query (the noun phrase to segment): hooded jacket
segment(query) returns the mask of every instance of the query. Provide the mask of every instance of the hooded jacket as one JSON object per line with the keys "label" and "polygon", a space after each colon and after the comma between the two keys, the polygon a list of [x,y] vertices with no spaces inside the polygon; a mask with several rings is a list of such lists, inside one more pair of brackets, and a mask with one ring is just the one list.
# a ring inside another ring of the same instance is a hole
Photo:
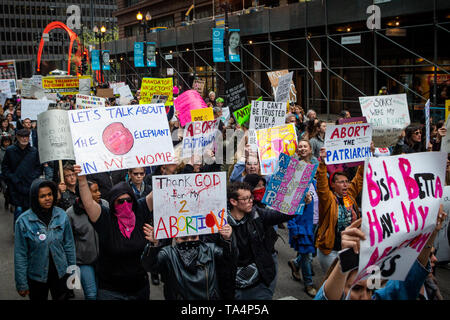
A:
{"label": "hooded jacket", "polygon": [[[69,220],[65,212],[60,208],[55,206],[57,195],[57,189],[55,184],[49,181],[41,179],[37,179],[32,184],[29,196],[30,198],[31,208],[20,215],[16,222],[15,231],[14,261],[15,265],[15,278],[17,290],[29,290],[27,278],[40,282],[46,283],[48,279],[50,253],[60,279],[66,274],[68,266],[75,265],[76,261],[74,241]],[[49,212],[44,212],[39,204],[38,197],[39,189],[43,187],[50,187],[53,194],[53,205],[51,209],[51,216],[48,225],[42,221],[40,217],[44,217]]]}

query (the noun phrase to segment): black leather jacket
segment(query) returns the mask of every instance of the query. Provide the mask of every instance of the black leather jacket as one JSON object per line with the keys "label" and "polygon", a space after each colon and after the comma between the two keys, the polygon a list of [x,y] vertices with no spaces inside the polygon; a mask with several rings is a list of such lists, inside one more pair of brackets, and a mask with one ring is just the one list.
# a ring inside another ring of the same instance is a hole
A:
{"label": "black leather jacket", "polygon": [[195,271],[187,271],[177,253],[176,248],[170,245],[153,246],[150,242],[145,248],[141,258],[142,263],[145,270],[152,273],[160,273],[164,282],[164,293],[166,300],[215,300],[222,299],[219,289],[216,268],[219,264],[222,266],[228,263],[232,264],[237,255],[237,250],[232,241],[226,241],[222,239],[216,243],[208,243],[200,242],[198,256],[195,266]]}

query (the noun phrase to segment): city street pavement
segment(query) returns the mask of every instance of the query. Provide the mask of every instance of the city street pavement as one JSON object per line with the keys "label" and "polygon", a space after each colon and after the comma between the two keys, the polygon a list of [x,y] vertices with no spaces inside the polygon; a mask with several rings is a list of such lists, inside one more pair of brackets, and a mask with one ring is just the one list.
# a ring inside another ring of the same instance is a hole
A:
{"label": "city street pavement", "polygon": [[[2,195],[0,195],[0,300],[26,300],[29,298],[23,298],[19,296],[15,289],[14,276],[14,259],[13,255],[14,249],[14,240],[12,230],[13,213],[4,210],[4,200]],[[274,299],[285,299],[312,300],[304,291],[304,286],[302,282],[294,281],[291,275],[291,271],[286,262],[295,256],[295,251],[289,247],[288,240],[288,228],[277,230],[281,237],[276,244],[276,248],[279,252],[278,259],[278,271],[277,284]],[[437,278],[442,295],[446,299],[450,299],[450,270],[438,266],[436,273]],[[318,289],[322,281],[323,273],[316,257],[313,261],[313,267],[315,274],[313,278]],[[163,300],[162,285],[157,286],[151,285],[150,300]],[[75,290],[75,299],[83,299],[83,295],[82,290]]]}

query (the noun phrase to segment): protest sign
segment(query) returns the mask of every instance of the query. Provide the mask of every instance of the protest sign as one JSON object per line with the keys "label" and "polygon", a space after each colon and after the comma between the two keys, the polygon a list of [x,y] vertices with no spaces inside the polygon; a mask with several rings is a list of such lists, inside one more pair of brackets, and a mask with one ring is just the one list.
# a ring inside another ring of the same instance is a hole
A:
{"label": "protest sign", "polygon": [[[82,76],[78,77],[74,76],[47,76],[40,79],[39,77],[33,78],[34,84],[36,88],[40,88],[40,87],[44,89],[45,93],[58,93],[62,95],[75,95],[79,93],[79,89],[80,79],[90,79],[91,82],[91,76]],[[41,83],[41,86],[38,84]]]}
{"label": "protest sign", "polygon": [[449,234],[448,230],[450,221],[450,186],[445,186],[443,190],[443,195],[442,199],[443,209],[447,214],[447,216],[442,225],[442,228],[438,232],[435,239],[434,246],[436,249],[436,257],[439,262],[450,261],[450,251],[449,240],[448,236]]}
{"label": "protest sign", "polygon": [[291,215],[296,214],[302,214],[304,207],[304,198],[314,177],[318,164],[309,164],[304,161],[300,161],[281,152],[279,159],[277,168],[267,184],[266,191],[262,200],[263,203],[280,212]]}
{"label": "protest sign", "polygon": [[114,96],[113,89],[109,88],[97,88],[96,93],[96,94],[98,97],[109,98],[113,98]]}
{"label": "protest sign", "polygon": [[376,147],[388,147],[396,144],[402,131],[410,124],[410,120],[406,94],[398,94],[394,95],[387,95],[375,96],[359,97],[359,101],[362,109],[362,115],[366,117],[367,121],[372,127],[372,138]]}
{"label": "protest sign", "polygon": [[297,137],[294,125],[291,123],[276,127],[264,129],[256,130],[258,153],[262,175],[270,175],[274,172],[280,153],[285,153],[289,155],[294,155],[297,147]]}
{"label": "protest sign", "polygon": [[219,124],[219,120],[214,120],[212,121],[197,121],[188,123],[185,128],[183,132],[183,142],[182,140],[183,147],[182,152],[183,158],[187,158],[193,155],[203,155],[206,150],[211,150],[214,148],[216,137],[219,132],[218,130]]}
{"label": "protest sign", "polygon": [[11,89],[9,82],[5,79],[6,80],[0,80],[0,92],[1,92],[7,95],[7,98],[12,98],[12,94]]}
{"label": "protest sign", "polygon": [[105,98],[97,97],[93,96],[89,96],[78,94],[76,96],[76,105],[77,109],[82,109],[96,107],[105,107]]}
{"label": "protest sign", "polygon": [[446,99],[445,102],[445,120],[447,120],[449,115],[450,115],[450,99]]}
{"label": "protest sign", "polygon": [[165,104],[168,98],[168,97],[169,96],[165,95],[154,94],[152,97],[151,104]]}
{"label": "protest sign", "polygon": [[206,81],[201,79],[195,79],[193,83],[192,89],[197,91],[202,97],[203,95],[204,89]]}
{"label": "protest sign", "polygon": [[[279,80],[279,77],[289,73],[290,72],[287,69],[275,71],[269,72],[267,72],[267,75],[271,84],[274,96],[276,92]],[[291,81],[290,86],[290,91],[289,102],[294,104],[297,100],[297,92],[293,81]]]}
{"label": "protest sign", "polygon": [[8,93],[9,93],[10,97],[9,95],[8,98],[12,98],[12,96],[17,94],[16,89],[16,83],[15,79],[0,79],[0,88],[3,87],[6,89],[7,86],[9,86],[9,90],[3,90],[3,92]]}
{"label": "protest sign", "polygon": [[173,78],[143,78],[141,86],[141,92],[140,104],[146,104],[150,103],[152,98],[154,94],[164,95],[168,96],[168,99],[164,106],[169,106],[173,105]]}
{"label": "protest sign", "polygon": [[58,98],[56,93],[47,93],[46,95],[45,93],[45,98],[48,100],[52,100],[53,103],[57,103],[55,102],[59,99]]}
{"label": "protest sign", "polygon": [[33,97],[31,94],[32,79],[30,78],[23,78],[22,81],[22,85],[21,94],[22,98],[29,98]]}
{"label": "protest sign", "polygon": [[5,103],[7,98],[7,94],[0,92],[0,105],[3,107]]}
{"label": "protest sign", "polygon": [[377,158],[370,158],[365,162],[364,179],[362,191],[362,221],[361,230],[365,235],[367,239],[360,242],[360,249],[358,275],[354,283],[372,274],[366,270],[371,266],[379,266],[381,278],[404,281],[412,265],[425,245],[435,226],[440,203],[443,196],[443,186],[445,182],[445,166],[447,155],[441,152],[424,152]]}
{"label": "protest sign", "polygon": [[293,72],[289,72],[288,74],[283,75],[279,77],[278,81],[278,85],[276,91],[275,97],[275,101],[280,102],[288,102],[290,94],[290,84],[292,80]]}
{"label": "protest sign", "polygon": [[69,122],[68,113],[64,110],[51,110],[41,113],[37,117],[37,122],[38,130],[37,130],[39,145],[38,143],[40,163],[44,163],[57,160],[75,160]]}
{"label": "protest sign", "polygon": [[429,143],[430,145],[430,99],[428,99],[425,105],[424,112],[425,110],[425,116],[426,134],[425,146],[428,150]]}
{"label": "protest sign", "polygon": [[214,120],[213,108],[203,108],[199,109],[195,109],[190,111],[191,113],[191,120],[192,122],[197,121],[210,121]]}
{"label": "protest sign", "polygon": [[340,125],[345,124],[354,124],[367,123],[367,121],[366,117],[354,117],[350,118],[341,118],[338,120],[338,124]]}
{"label": "protest sign", "polygon": [[233,112],[239,109],[248,104],[248,100],[245,86],[241,79],[237,79],[226,84],[226,88],[225,93],[226,97],[227,105],[230,109]]}
{"label": "protest sign", "polygon": [[286,105],[282,102],[260,101],[252,101],[251,106],[251,111],[250,118],[249,129],[255,129],[255,130],[278,126],[285,124],[286,109]]}
{"label": "protest sign", "polygon": [[120,105],[125,105],[130,103],[130,101],[134,99],[134,98],[130,89],[128,85],[124,85],[126,86],[122,86],[117,89],[118,93],[120,96],[119,101]]}
{"label": "protest sign", "polygon": [[177,97],[174,102],[175,108],[177,111],[181,126],[184,126],[186,123],[191,122],[191,110],[203,108],[208,108],[205,102],[198,92],[194,90],[187,90]]}
{"label": "protest sign", "polygon": [[21,101],[21,120],[28,118],[31,120],[37,120],[37,115],[48,110],[48,107],[51,102],[52,101],[46,100],[45,100],[23,99]]}
{"label": "protest sign", "polygon": [[114,95],[119,94],[118,88],[122,87],[126,85],[125,82],[110,82],[109,85],[109,87],[113,89],[113,91]]}
{"label": "protest sign", "polygon": [[156,239],[160,239],[187,236],[191,236],[216,233],[227,223],[227,209],[226,176],[225,172],[214,172],[210,173],[202,173],[152,176],[154,211],[154,234]]}
{"label": "protest sign", "polygon": [[[250,117],[251,108],[251,104],[249,104],[233,112],[233,115],[237,122],[241,125],[249,121]],[[260,97],[255,101],[262,101],[262,97]]]}
{"label": "protest sign", "polygon": [[85,95],[90,95],[91,93],[91,78],[80,78],[79,81],[79,93]]}
{"label": "protest sign", "polygon": [[449,119],[447,119],[446,124],[447,134],[443,137],[442,138],[441,145],[441,149],[440,150],[448,154],[449,152],[450,154],[450,123]]}
{"label": "protest sign", "polygon": [[228,122],[230,118],[230,112],[229,107],[222,107],[222,116],[220,118],[221,120],[224,124],[226,127],[228,124]]}
{"label": "protest sign", "polygon": [[334,125],[328,124],[325,133],[324,146],[326,150],[326,156],[325,161],[327,165],[334,164],[355,162],[356,161],[364,161],[366,158],[371,156],[370,145],[371,145],[372,131],[370,124],[356,124]]}
{"label": "protest sign", "polygon": [[98,108],[69,110],[69,119],[76,162],[82,167],[82,174],[89,174],[138,167],[152,166],[173,163],[174,151],[164,105],[134,105]]}

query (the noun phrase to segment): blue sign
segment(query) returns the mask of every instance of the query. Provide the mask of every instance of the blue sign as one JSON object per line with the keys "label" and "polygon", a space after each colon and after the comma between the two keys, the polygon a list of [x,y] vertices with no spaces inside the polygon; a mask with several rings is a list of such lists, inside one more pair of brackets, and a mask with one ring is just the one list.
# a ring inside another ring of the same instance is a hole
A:
{"label": "blue sign", "polygon": [[108,50],[102,50],[102,69],[105,70],[110,70],[110,51]]}
{"label": "blue sign", "polygon": [[99,54],[99,50],[92,50],[91,53],[91,62],[92,70],[95,71],[100,70],[100,63]]}
{"label": "blue sign", "polygon": [[146,55],[147,59],[147,67],[156,67],[156,43],[154,42],[147,42],[147,46],[146,51],[147,51]]}
{"label": "blue sign", "polygon": [[216,62],[225,62],[225,58],[223,45],[224,33],[224,29],[218,28],[213,28],[212,31],[212,39],[213,57],[213,61]]}
{"label": "blue sign", "polygon": [[229,32],[228,41],[229,47],[228,45],[229,51],[229,60],[232,62],[240,62],[239,48],[240,42],[240,35],[239,33],[240,29],[230,29]]}
{"label": "blue sign", "polygon": [[144,43],[142,42],[135,42],[134,45],[134,66],[137,67],[144,67],[144,56],[143,58],[144,52]]}

